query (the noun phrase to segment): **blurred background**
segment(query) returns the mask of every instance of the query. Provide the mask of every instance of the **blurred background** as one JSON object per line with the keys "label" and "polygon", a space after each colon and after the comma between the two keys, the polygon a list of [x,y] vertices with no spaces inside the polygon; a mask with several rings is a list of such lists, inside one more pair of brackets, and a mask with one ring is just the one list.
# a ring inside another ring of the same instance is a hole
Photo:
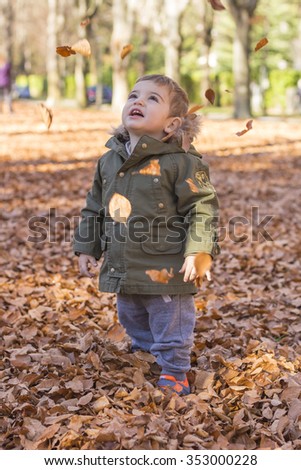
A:
{"label": "blurred background", "polygon": [[[46,100],[49,105],[57,105],[79,107],[112,105],[113,110],[118,111],[128,92],[138,76],[147,73],[164,73],[179,81],[188,92],[191,102],[208,104],[203,92],[210,88],[215,92],[215,104],[203,112],[239,118],[267,115],[288,116],[301,115],[301,0],[222,0],[223,11],[213,7],[221,3],[215,0],[41,0],[0,0],[0,58],[11,65],[12,100]],[[56,46],[71,45],[81,38],[86,38],[91,45],[92,53],[89,59],[78,54],[64,58],[56,53]],[[125,58],[121,60],[120,53],[125,44],[133,44],[133,51]],[[256,43],[266,37],[270,42],[264,47],[255,52]]]}

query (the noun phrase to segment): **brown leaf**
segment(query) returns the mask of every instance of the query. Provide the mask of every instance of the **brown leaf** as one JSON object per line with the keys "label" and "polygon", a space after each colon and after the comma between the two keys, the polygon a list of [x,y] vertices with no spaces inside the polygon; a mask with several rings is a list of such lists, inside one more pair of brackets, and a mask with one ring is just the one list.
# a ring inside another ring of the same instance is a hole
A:
{"label": "brown leaf", "polygon": [[120,54],[121,59],[123,60],[127,55],[131,53],[134,48],[135,47],[131,44],[126,44],[128,45],[123,46],[122,50]]}
{"label": "brown leaf", "polygon": [[243,135],[253,128],[252,126],[253,120],[248,120],[250,121],[247,121],[246,125],[246,129],[243,129],[243,130],[236,133],[237,136],[241,136]]}
{"label": "brown leaf", "polygon": [[257,51],[259,50],[268,44],[269,40],[265,37],[263,38],[259,41],[258,42],[256,45],[254,50]]}
{"label": "brown leaf", "polygon": [[205,95],[205,96],[212,105],[214,104],[215,98],[215,94],[214,90],[213,90],[209,88],[209,89],[206,90]]}
{"label": "brown leaf", "polygon": [[75,44],[74,43],[71,47],[71,49],[75,52],[80,54],[85,57],[90,57],[91,53],[91,48],[90,44],[86,38],[78,40]]}
{"label": "brown leaf", "polygon": [[120,323],[115,323],[107,330],[106,334],[106,338],[111,340],[114,342],[119,342],[123,340],[125,336],[126,332],[122,325],[118,324]]}
{"label": "brown leaf", "polygon": [[170,268],[170,272],[168,272],[166,268],[161,269],[163,270],[148,270],[144,272],[150,277],[153,282],[160,282],[158,283],[168,284],[169,280],[174,277],[173,270],[173,268]]}
{"label": "brown leaf", "polygon": [[89,18],[88,18],[84,19],[84,20],[80,22],[80,26],[85,27],[91,23],[91,19]]}
{"label": "brown leaf", "polygon": [[46,106],[42,103],[40,103],[40,110],[42,118],[48,130],[49,130],[50,127],[52,123],[53,117],[53,113],[51,109]]}
{"label": "brown leaf", "polygon": [[130,201],[124,196],[118,193],[115,193],[112,197],[109,203],[109,213],[112,219],[118,222],[122,223],[126,223],[128,218],[131,213],[132,209]]}
{"label": "brown leaf", "polygon": [[194,105],[196,106],[192,106],[188,111],[186,114],[187,117],[188,115],[193,114],[197,111],[203,108],[205,106],[201,105]]}
{"label": "brown leaf", "polygon": [[107,408],[110,404],[110,402],[106,396],[103,396],[99,398],[93,403],[93,408],[97,413],[105,408]]}
{"label": "brown leaf", "polygon": [[208,0],[208,1],[211,5],[214,10],[219,11],[224,10],[225,8],[221,2],[220,0]]}
{"label": "brown leaf", "polygon": [[56,53],[64,57],[67,57],[71,55],[75,55],[77,53],[69,46],[59,46],[57,47],[56,48]]}

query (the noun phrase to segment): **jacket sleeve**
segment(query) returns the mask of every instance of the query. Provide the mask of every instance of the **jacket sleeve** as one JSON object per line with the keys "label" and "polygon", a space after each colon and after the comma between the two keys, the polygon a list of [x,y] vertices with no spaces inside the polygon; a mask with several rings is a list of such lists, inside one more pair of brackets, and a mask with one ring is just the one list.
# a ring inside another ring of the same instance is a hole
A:
{"label": "jacket sleeve", "polygon": [[81,212],[81,220],[74,234],[73,248],[76,255],[82,253],[95,257],[97,259],[101,258],[102,251],[101,242],[103,218],[104,218],[104,209],[102,203],[102,186],[100,170],[100,161],[98,161],[97,167],[95,172],[93,184],[91,189],[88,193],[86,199],[86,205]]}
{"label": "jacket sleeve", "polygon": [[216,192],[210,181],[208,166],[201,158],[193,155],[185,154],[184,156],[176,159],[177,175],[175,185],[175,191],[177,199],[177,209],[179,214],[185,217],[188,227],[186,239],[185,256],[191,255],[200,252],[208,253],[214,258],[220,251],[217,233],[219,204]]}

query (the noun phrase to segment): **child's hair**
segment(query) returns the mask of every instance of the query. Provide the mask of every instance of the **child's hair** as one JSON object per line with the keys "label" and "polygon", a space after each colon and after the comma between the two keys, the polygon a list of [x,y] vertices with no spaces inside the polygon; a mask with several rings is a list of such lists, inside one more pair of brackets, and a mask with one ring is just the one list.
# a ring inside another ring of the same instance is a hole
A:
{"label": "child's hair", "polygon": [[[165,136],[167,137],[162,140],[172,142],[178,142],[181,146],[184,139],[184,135],[188,138],[191,143],[200,131],[201,117],[195,114],[188,114],[189,104],[189,100],[187,94],[184,89],[179,86],[174,80],[167,76],[159,74],[151,74],[149,75],[145,75],[138,78],[135,83],[138,83],[144,81],[152,81],[158,85],[167,87],[170,94],[170,117],[180,117],[182,121],[181,126],[171,135]],[[122,124],[119,127],[113,130],[113,135],[114,135],[123,141],[129,141],[129,134]]]}

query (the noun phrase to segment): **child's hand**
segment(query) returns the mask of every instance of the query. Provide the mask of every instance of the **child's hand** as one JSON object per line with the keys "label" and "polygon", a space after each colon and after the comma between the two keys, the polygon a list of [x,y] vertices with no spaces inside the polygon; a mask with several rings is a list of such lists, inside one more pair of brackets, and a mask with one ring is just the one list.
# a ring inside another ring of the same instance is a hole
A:
{"label": "child's hand", "polygon": [[89,271],[89,265],[96,267],[98,263],[97,262],[95,258],[89,255],[84,254],[80,254],[78,264],[79,262],[79,267],[80,275],[83,277],[87,277],[91,278],[95,276],[95,274]]}
{"label": "child's hand", "polygon": [[179,272],[184,274],[184,282],[193,281],[196,279],[195,259],[195,255],[190,255],[186,257],[184,262]]}
{"label": "child's hand", "polygon": [[210,280],[210,270],[212,263],[212,258],[210,254],[201,252],[195,256],[194,264],[196,271],[196,278],[195,283],[197,287],[200,287],[204,276],[206,275],[208,280]]}

